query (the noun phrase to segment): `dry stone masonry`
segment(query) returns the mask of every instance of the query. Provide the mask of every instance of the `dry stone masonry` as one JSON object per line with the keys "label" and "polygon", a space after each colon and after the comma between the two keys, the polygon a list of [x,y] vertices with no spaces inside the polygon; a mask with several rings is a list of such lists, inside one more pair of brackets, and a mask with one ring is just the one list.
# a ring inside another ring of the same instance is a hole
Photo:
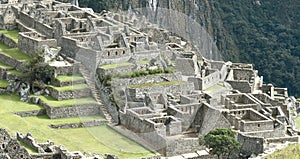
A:
{"label": "dry stone masonry", "polygon": [[[209,157],[206,148],[199,144],[199,138],[215,128],[231,128],[238,133],[237,139],[243,145],[238,157],[248,157],[253,154],[258,155],[266,149],[267,142],[299,142],[298,131],[295,126],[294,118],[299,110],[299,104],[294,97],[288,96],[286,88],[277,88],[270,84],[266,84],[251,64],[236,63],[212,60],[197,56],[202,53],[182,38],[175,35],[150,23],[146,19],[130,12],[121,14],[104,11],[100,13],[95,13],[90,9],[83,9],[78,6],[78,1],[67,3],[52,0],[34,1],[13,1],[9,0],[0,4],[0,28],[8,30],[16,29],[20,30],[18,45],[0,33],[0,41],[8,46],[15,47],[30,56],[35,56],[41,52],[46,56],[45,61],[55,68],[55,77],[62,75],[81,74],[83,78],[73,82],[60,81],[56,79],[51,84],[57,87],[47,87],[47,94],[58,101],[88,97],[92,97],[96,100],[91,103],[77,104],[70,106],[52,106],[41,99],[34,97],[35,101],[46,109],[44,113],[51,118],[61,118],[74,116],[103,115],[115,130],[153,150],[166,157],[175,156],[182,158],[194,158]],[[30,158],[28,152],[9,136],[5,130],[0,129],[0,158],[14,158],[16,154],[20,158]],[[40,157],[51,158],[52,153],[61,154],[61,158],[80,158],[80,153],[70,153],[62,148],[51,148],[51,143],[47,145],[36,143],[29,134],[25,136],[18,134],[16,138],[42,153]],[[95,120],[95,122],[66,125],[50,125],[54,128],[80,127],[91,124],[104,124]],[[87,84],[87,88],[78,90],[60,90],[65,87],[83,83]],[[17,61],[0,56],[0,61],[6,61],[8,65],[20,65]],[[0,67],[0,77],[5,79],[7,70]],[[25,112],[19,116],[35,115],[42,112]],[[45,147],[50,147],[51,153],[44,153]],[[107,158],[117,158],[113,155],[107,155]],[[138,30],[137,25],[146,27]]]}

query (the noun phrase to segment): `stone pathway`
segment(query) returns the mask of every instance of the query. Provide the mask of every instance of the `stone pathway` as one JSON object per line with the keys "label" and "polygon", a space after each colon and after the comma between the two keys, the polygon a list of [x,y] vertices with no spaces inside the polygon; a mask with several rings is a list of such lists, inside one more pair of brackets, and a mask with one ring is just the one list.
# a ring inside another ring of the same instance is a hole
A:
{"label": "stone pathway", "polygon": [[92,92],[92,94],[95,99],[100,106],[102,112],[104,116],[109,123],[113,123],[114,122],[111,116],[108,112],[100,97],[100,93],[96,86],[95,77],[94,75],[90,73],[91,72],[84,67],[86,66],[81,65],[79,68],[79,70],[85,79],[87,84],[91,90]]}

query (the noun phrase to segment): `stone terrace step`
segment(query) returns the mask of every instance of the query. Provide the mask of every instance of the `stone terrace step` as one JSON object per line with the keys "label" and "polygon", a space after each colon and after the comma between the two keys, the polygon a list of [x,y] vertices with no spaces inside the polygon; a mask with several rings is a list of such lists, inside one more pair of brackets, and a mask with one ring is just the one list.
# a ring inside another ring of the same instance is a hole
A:
{"label": "stone terrace step", "polygon": [[39,98],[39,100],[38,104],[42,106],[46,109],[46,113],[48,117],[52,119],[55,118],[63,118],[79,116],[101,115],[100,109],[100,105],[92,98],[89,97],[85,98],[72,99],[64,100],[59,101],[49,96],[31,96],[31,98]]}
{"label": "stone terrace step", "polygon": [[82,83],[84,84],[79,84],[67,86],[61,87],[52,86],[52,85],[47,86],[47,88],[49,91],[51,96],[57,100],[73,99],[78,98],[88,97],[91,96],[91,91],[87,84],[86,84]]}
{"label": "stone terrace step", "polygon": [[69,76],[57,76],[52,82],[51,80],[51,84],[57,87],[69,86],[72,85],[81,84],[85,83],[85,81],[84,77],[83,77],[80,75],[73,75]]}
{"label": "stone terrace step", "polygon": [[2,63],[0,61],[0,79],[6,79],[6,77],[7,71],[12,69],[14,68],[10,66]]}

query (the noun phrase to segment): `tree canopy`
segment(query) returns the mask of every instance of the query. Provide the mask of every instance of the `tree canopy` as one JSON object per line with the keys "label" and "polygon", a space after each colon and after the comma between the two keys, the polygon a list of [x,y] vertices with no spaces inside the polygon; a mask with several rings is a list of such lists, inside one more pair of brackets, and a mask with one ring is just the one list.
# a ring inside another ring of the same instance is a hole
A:
{"label": "tree canopy", "polygon": [[222,129],[216,129],[211,131],[206,135],[204,137],[204,145],[208,147],[210,150],[209,154],[216,155],[220,158],[220,156],[225,155],[229,156],[232,151],[237,149],[240,147],[240,143],[236,141],[235,136],[236,133],[230,129],[226,129],[220,128]]}

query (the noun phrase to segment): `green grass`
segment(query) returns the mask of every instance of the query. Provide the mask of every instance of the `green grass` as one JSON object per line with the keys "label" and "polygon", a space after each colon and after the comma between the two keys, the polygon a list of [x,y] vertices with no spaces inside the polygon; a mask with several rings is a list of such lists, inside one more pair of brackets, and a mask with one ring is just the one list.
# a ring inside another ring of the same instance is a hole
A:
{"label": "green grass", "polygon": [[263,158],[266,159],[299,159],[300,157],[300,144],[290,144],[292,145],[288,145],[286,148],[279,150],[278,150],[271,154]]}
{"label": "green grass", "polygon": [[80,75],[74,75],[72,76],[57,76],[56,79],[61,82],[78,81],[83,80],[85,80],[83,79],[85,78]]}
{"label": "green grass", "polygon": [[[49,140],[53,142],[57,145],[62,145],[71,151],[78,151],[85,152],[90,155],[94,153],[99,154],[103,157],[107,153],[118,155],[120,158],[133,159],[142,157],[153,156],[154,154],[116,132],[106,126],[100,126],[88,128],[64,129],[53,129],[47,126],[51,124],[76,123],[87,120],[104,120],[101,116],[79,117],[57,119],[50,119],[46,116],[20,117],[10,112],[22,111],[37,110],[41,109],[39,105],[25,103],[19,101],[19,97],[15,95],[0,95],[0,127],[6,129],[10,135],[15,135],[16,132],[20,132],[25,135],[29,132],[33,135],[37,142],[43,143]],[[32,149],[31,153],[35,153]]]}
{"label": "green grass", "polygon": [[87,84],[76,84],[78,85],[73,85],[61,87],[51,86],[53,85],[47,85],[50,87],[58,91],[65,91],[76,90],[80,90],[87,89],[89,88]]}
{"label": "green grass", "polygon": [[18,60],[19,61],[28,61],[32,58],[30,56],[22,52],[17,48],[12,48],[10,49],[6,49],[0,50],[0,53],[4,53],[6,55]]}
{"label": "green grass", "polygon": [[95,104],[97,103],[94,99],[90,97],[84,98],[73,99],[63,100],[59,101],[49,96],[35,96],[37,97],[41,98],[39,99],[46,103],[50,106],[55,107],[74,106],[75,104],[79,105],[84,104]]}
{"label": "green grass", "polygon": [[295,120],[296,126],[297,129],[300,130],[300,115],[299,115],[293,120]]}
{"label": "green grass", "polygon": [[157,86],[163,86],[174,85],[184,83],[184,81],[166,81],[162,82],[152,83],[148,83],[140,84],[127,86],[130,88],[145,88]]}
{"label": "green grass", "polygon": [[17,48],[10,48],[2,43],[0,43],[0,53],[2,53],[6,55],[11,57],[20,61],[27,61],[31,59],[32,58],[28,55],[22,52]]}
{"label": "green grass", "polygon": [[2,44],[4,43],[0,43],[0,51],[8,49],[10,49],[10,47],[7,47],[9,46]]}
{"label": "green grass", "polygon": [[13,40],[17,43],[18,41],[18,35],[19,31],[17,30],[0,30],[0,34],[1,33],[5,35]]}
{"label": "green grass", "polygon": [[8,70],[7,73],[9,74],[13,74],[18,76],[22,76],[24,74],[22,72],[15,70]]}
{"label": "green grass", "polygon": [[99,66],[99,68],[104,69],[112,69],[122,67],[129,66],[133,66],[133,64],[128,62],[125,62],[121,63],[111,64]]}
{"label": "green grass", "polygon": [[0,78],[0,88],[7,88],[7,87],[9,84],[9,82],[5,80],[1,80]]}
{"label": "green grass", "polygon": [[[6,94],[4,95],[0,95],[0,106],[1,106],[0,110],[0,114],[6,113],[9,112],[19,112],[24,111],[41,110],[42,108],[42,107],[38,105],[26,103],[20,101],[20,97],[16,95],[10,95]],[[1,117],[0,120],[1,122]]]}

